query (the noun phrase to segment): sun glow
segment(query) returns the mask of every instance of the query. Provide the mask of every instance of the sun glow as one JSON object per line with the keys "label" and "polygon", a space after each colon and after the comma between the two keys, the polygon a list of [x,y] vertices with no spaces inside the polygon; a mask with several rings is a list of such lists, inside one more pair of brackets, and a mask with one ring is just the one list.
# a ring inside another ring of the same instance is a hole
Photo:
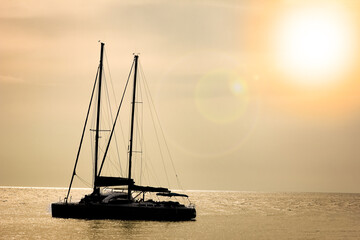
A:
{"label": "sun glow", "polygon": [[337,80],[340,73],[344,71],[349,62],[351,55],[353,45],[351,42],[351,25],[343,8],[339,8],[322,6],[323,7],[298,8],[287,12],[287,14],[281,18],[276,37],[276,49],[280,67],[296,82],[308,86],[322,86],[325,84],[330,84]]}

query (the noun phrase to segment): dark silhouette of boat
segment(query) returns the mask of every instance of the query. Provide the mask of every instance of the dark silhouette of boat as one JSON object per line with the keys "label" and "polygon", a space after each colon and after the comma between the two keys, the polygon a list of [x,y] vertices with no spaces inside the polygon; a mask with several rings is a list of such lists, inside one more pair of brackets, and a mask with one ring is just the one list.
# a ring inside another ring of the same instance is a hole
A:
{"label": "dark silhouette of boat", "polygon": [[[145,198],[145,194],[150,193],[154,193],[158,196],[167,197],[180,197],[189,198],[184,194],[175,193],[166,188],[161,187],[143,186],[136,185],[131,175],[133,148],[134,117],[135,113],[137,72],[138,66],[138,55],[134,55],[133,65],[134,69],[132,104],[128,162],[128,177],[124,177],[102,176],[101,173],[106,156],[114,131],[116,120],[117,119],[123,98],[122,99],[117,113],[106,149],[100,167],[98,167],[99,145],[99,132],[101,100],[101,89],[102,81],[103,61],[104,43],[101,43],[100,61],[98,70],[98,74],[94,86],[85,122],[72,176],[67,194],[63,202],[52,203],[52,217],[65,218],[92,219],[113,219],[136,220],[157,220],[176,221],[193,220],[196,216],[196,211],[194,205],[190,204],[188,205],[182,204],[177,201],[155,201]],[[69,196],[76,170],[82,143],[91,105],[97,83],[97,110],[95,134],[95,154],[93,192],[85,196],[78,203],[70,203]],[[106,193],[101,190],[106,187],[121,187],[126,190],[120,191],[113,191]]]}

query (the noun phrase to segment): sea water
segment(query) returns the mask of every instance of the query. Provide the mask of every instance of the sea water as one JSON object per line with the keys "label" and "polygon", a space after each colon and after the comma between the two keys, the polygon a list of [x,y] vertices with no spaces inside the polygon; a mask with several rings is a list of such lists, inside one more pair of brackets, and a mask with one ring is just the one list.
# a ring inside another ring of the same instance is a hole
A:
{"label": "sea water", "polygon": [[[186,191],[192,202],[196,204],[197,216],[196,221],[176,222],[101,220],[85,220],[52,218],[50,203],[58,201],[66,195],[66,189],[32,188],[12,188],[2,187],[0,191],[0,239],[360,239],[360,194],[328,193],[273,193],[251,192],[199,191]],[[72,194],[76,199],[90,191],[86,189],[73,189]]]}

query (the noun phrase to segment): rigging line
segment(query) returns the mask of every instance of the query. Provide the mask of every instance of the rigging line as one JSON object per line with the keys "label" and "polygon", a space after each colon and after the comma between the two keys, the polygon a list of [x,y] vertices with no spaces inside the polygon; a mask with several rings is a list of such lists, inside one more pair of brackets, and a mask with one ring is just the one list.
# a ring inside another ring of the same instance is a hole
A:
{"label": "rigging line", "polygon": [[[109,168],[106,164],[106,169],[105,169],[106,171],[109,170],[111,176],[114,172],[113,171],[113,169],[117,169],[115,170],[119,171],[121,170],[117,168],[119,167],[114,163],[115,162],[111,160],[110,155],[108,158],[109,163],[113,166],[113,168]],[[99,147],[99,151],[103,153],[104,152],[102,148],[101,147],[100,145]]]}
{"label": "rigging line", "polygon": [[121,108],[122,104],[126,91],[129,81],[131,74],[135,61],[136,60],[134,60],[132,65],[130,71],[125,87],[119,106],[112,129],[108,142],[103,158],[100,168],[99,173],[100,176],[102,168],[107,154],[111,140],[112,137],[115,129],[117,119]]}
{"label": "rigging line", "polygon": [[95,167],[95,162],[94,147],[94,143],[93,139],[95,138],[95,133],[92,131],[90,131],[90,143],[91,151],[92,169],[94,173]]}
{"label": "rigging line", "polygon": [[[170,188],[170,184],[167,172],[165,165],[164,156],[163,157],[163,152],[160,146],[160,142],[158,134],[156,130],[156,128],[155,124],[153,124],[154,129],[157,142],[159,146],[159,150],[162,162],[163,162],[163,166],[166,178],[167,183]],[[148,109],[150,109],[150,113],[153,123],[154,123],[154,119],[153,114],[151,108]]]}
{"label": "rigging line", "polygon": [[[101,129],[102,130],[107,128],[107,126],[111,126],[110,120],[108,116],[109,116],[109,112],[107,108],[102,106],[104,105],[102,104],[100,115],[101,121],[100,120],[99,131],[99,138],[101,138],[104,136],[100,136]],[[104,72],[103,71],[102,86],[102,94],[106,94],[105,90],[104,89],[104,85],[106,88],[106,77]],[[105,99],[102,99],[102,103],[104,100]]]}
{"label": "rigging line", "polygon": [[[144,162],[144,166],[142,166],[143,162],[141,159],[141,170],[144,168],[149,170],[144,172],[146,173],[144,174],[141,174],[141,176],[144,175],[144,179],[145,178],[147,177],[147,181],[149,185],[151,185],[153,184],[151,180],[150,182],[150,177],[149,173],[151,173],[153,177],[151,178],[155,180],[155,184],[159,186],[161,185],[157,177],[156,171],[153,169],[155,169],[152,163],[151,159],[149,155],[146,156],[146,161]],[[141,158],[143,157],[143,153],[147,153],[147,148],[146,141],[144,141],[144,136],[143,136],[141,156]],[[151,164],[149,168],[147,163]],[[143,113],[144,109],[142,106],[142,111]],[[142,96],[142,92],[140,92],[141,97]],[[141,86],[141,84],[138,85]],[[150,168],[151,166],[151,170]],[[130,122],[130,119],[129,120]],[[143,131],[143,128],[142,129]],[[141,180],[142,182],[142,179]]]}
{"label": "rigging line", "polygon": [[[113,165],[118,172],[119,170],[119,168],[118,170],[116,166],[111,159],[110,155],[108,158],[108,160],[112,165],[113,163]],[[99,146],[99,152],[104,153],[104,152],[101,146]],[[108,169],[110,168],[105,168]]]}
{"label": "rigging line", "polygon": [[[145,171],[144,178],[148,177],[147,178],[147,180],[149,184],[149,186],[151,181],[150,180],[150,176],[149,171]],[[155,181],[156,185],[160,186],[159,185],[157,181],[156,179]],[[146,168],[146,164],[147,166],[146,161],[144,165],[145,165],[145,169]]]}
{"label": "rigging line", "polygon": [[[144,116],[143,111],[144,107],[145,106],[141,105],[141,126],[142,126],[140,130],[141,132],[139,133],[141,137],[140,138],[140,147],[141,151],[140,156],[140,184],[142,180],[143,170],[143,150],[146,150],[143,148],[144,138],[145,140],[144,135]],[[139,84],[140,97],[141,101],[142,103],[143,101],[143,97],[141,84]]]}
{"label": "rigging line", "polygon": [[[181,189],[182,190],[184,190],[180,182],[175,166],[173,161],[172,156],[165,138],[164,132],[160,123],[160,119],[159,118],[156,110],[155,107],[153,107],[157,120],[158,121],[162,136],[164,140],[167,151],[173,168],[173,170],[176,176],[177,183]],[[152,105],[155,106],[152,98],[151,93],[148,86],[145,75],[143,71],[141,63],[140,64],[140,71],[143,76],[144,82],[145,82],[145,86],[147,90],[146,92],[150,93],[149,94]]]}
{"label": "rigging line", "polygon": [[[127,152],[127,158],[126,165],[126,169],[129,169],[129,161],[130,153],[129,155],[130,149],[130,140],[128,140],[126,152]],[[128,117],[128,126],[132,125],[131,124],[131,114],[129,114]],[[131,131],[129,126],[128,133],[128,138],[126,139],[130,139]],[[126,174],[125,172],[124,177]]]}
{"label": "rigging line", "polygon": [[[130,144],[131,128],[131,118],[132,120],[131,111],[131,104],[133,103],[130,103],[130,109],[129,113],[130,113],[128,116],[128,124],[126,124],[130,127],[128,129],[128,133],[127,140],[128,138],[127,144],[127,148],[126,150],[127,154],[126,169],[129,169],[129,165],[130,151]],[[125,173],[124,177],[126,175]]]}
{"label": "rigging line", "polygon": [[91,188],[91,183],[87,182],[86,180],[82,178],[78,175],[76,173],[76,175],[79,179],[79,180],[85,184],[87,186]]}
{"label": "rigging line", "polygon": [[[148,176],[148,181],[150,184],[150,179],[151,179],[155,179],[155,183],[159,186],[161,185],[159,180],[156,174],[156,172],[151,160],[150,160],[149,156],[148,158],[149,161],[146,161],[145,164],[145,168],[150,170],[146,171],[146,172]],[[150,178],[150,173],[154,177]],[[149,163],[150,167],[149,168],[147,163]]]}
{"label": "rigging line", "polygon": [[108,108],[107,110],[105,107],[104,112],[105,110],[108,116],[111,116],[106,119],[109,126],[109,128],[112,124],[113,117],[112,116],[112,111],[110,97],[108,88],[107,84],[108,86],[108,79],[106,77],[105,71],[103,75],[104,80],[105,90],[107,95],[108,103]]}
{"label": "rigging line", "polygon": [[[170,184],[166,168],[164,158],[163,153],[160,146],[160,141],[156,130],[154,125],[153,124],[154,128],[155,134],[157,141],[157,142],[159,146],[159,150],[161,158],[163,165],[165,175],[168,186],[170,187]],[[151,115],[152,120],[154,120],[153,115],[152,117]],[[150,114],[152,115],[152,113]]]}
{"label": "rigging line", "polygon": [[116,165],[113,161],[109,161],[109,163],[114,167],[112,168],[108,167],[109,171],[111,172],[111,174],[115,175],[113,169],[114,169],[118,170],[117,163]]}
{"label": "rigging line", "polygon": [[84,136],[88,119],[92,101],[94,94],[95,89],[98,75],[100,67],[100,65],[99,64],[97,71],[93,88],[92,92],[88,109],[82,133],[80,143],[78,150],[74,167],[70,183],[67,195],[65,199],[67,203],[68,199],[73,181],[74,177],[76,174],[76,169],[79,158],[80,153]]}
{"label": "rigging line", "polygon": [[[134,126],[135,126],[134,133],[135,137],[133,137],[133,142],[132,159],[133,165],[132,170],[135,174],[136,172],[135,167],[138,167],[136,166],[138,163],[138,154],[133,154],[137,152],[138,152],[138,143],[140,138],[139,133],[139,122],[138,124],[139,119],[138,108],[135,108],[135,112],[134,121],[135,121]],[[140,179],[140,174],[139,177],[138,175],[139,179]],[[136,101],[135,103],[132,104],[136,104]],[[140,150],[141,152],[141,149]]]}
{"label": "rigging line", "polygon": [[[156,129],[153,113],[151,107],[149,107],[150,113],[152,120],[155,133],[158,145],[159,145],[159,150],[163,164],[165,174],[168,186],[170,187],[170,185],[166,169],[165,164],[165,163],[162,150],[161,150],[159,137],[157,132]],[[150,93],[149,89],[148,87],[146,92],[145,90],[146,95],[151,102],[154,107]],[[144,81],[145,85],[146,88],[147,86],[146,79],[144,74],[143,73],[142,68],[140,63],[140,71],[143,76]],[[155,113],[157,112],[154,109]],[[161,129],[161,125],[159,124],[160,125],[160,129]]]}
{"label": "rigging line", "polygon": [[[145,142],[144,133],[144,117],[143,112],[144,106],[145,105],[141,104],[141,107],[140,112],[138,107],[138,115],[142,116],[140,118],[139,116],[140,122],[141,123],[137,123],[141,125],[139,132],[139,143],[141,151],[140,154],[140,171],[139,176],[140,174],[139,180],[140,178],[140,185],[142,181],[143,171],[143,153],[145,150],[143,146],[144,146],[144,140]],[[138,85],[139,93],[140,103],[143,103],[143,100],[142,85],[140,80]]]}
{"label": "rigging line", "polygon": [[123,144],[123,146],[126,152],[126,150],[127,146],[125,138],[124,133],[123,127],[121,123],[121,119],[119,119],[120,130],[121,132]]}
{"label": "rigging line", "polygon": [[116,100],[116,96],[114,88],[111,74],[110,69],[109,62],[107,58],[107,53],[105,48],[104,54],[105,52],[105,57],[106,61],[109,74],[110,82],[112,89],[115,102],[117,102]]}
{"label": "rigging line", "polygon": [[[111,91],[112,90],[115,102],[117,102],[116,97],[115,90],[112,79],[109,63],[107,56],[107,53],[105,48],[104,50],[107,68],[109,73],[111,87]],[[115,142],[118,158],[120,169],[120,173],[122,176],[122,169],[120,160],[120,156],[118,146],[117,137],[115,133]],[[121,119],[119,120],[120,130],[122,135],[123,145],[126,150],[126,145],[124,133],[123,128],[121,123]],[[109,94],[108,97],[109,99]],[[109,101],[110,103],[110,100]]]}
{"label": "rigging line", "polygon": [[[108,88],[106,83],[105,85],[106,92],[107,94],[108,102],[108,106],[110,114],[109,113],[110,117],[112,123],[113,121],[113,117],[111,111],[111,107],[109,93]],[[118,147],[117,138],[115,133],[115,143],[118,160],[120,171],[120,173],[122,173],[122,169],[120,159],[120,155]],[[111,75],[110,77],[110,83],[111,81]],[[104,78],[105,78],[105,74],[104,73]],[[106,78],[105,81],[107,84],[106,80]],[[109,125],[111,125],[110,123]],[[106,57],[106,54],[105,55]]]}
{"label": "rigging line", "polygon": [[[139,149],[140,148],[140,153],[141,153],[140,157],[140,161],[139,182],[141,185],[142,163],[142,150],[143,152],[142,145],[143,136],[141,135],[143,127],[142,123],[143,116],[138,112],[142,112],[143,107],[141,104],[141,110],[139,110],[139,107],[136,107],[135,110],[135,122],[136,122],[135,126],[136,128],[134,142],[135,149]],[[137,84],[137,89],[139,89],[139,94],[137,94],[137,99],[140,99],[140,101],[134,101],[136,102],[132,104],[135,104],[142,103],[142,96],[140,84]],[[140,155],[136,154],[136,163],[138,164],[139,156]],[[133,150],[132,153],[137,152],[139,152]],[[140,118],[140,122],[139,120]]]}
{"label": "rigging line", "polygon": [[[124,133],[123,127],[121,123],[121,119],[119,119],[120,130],[122,138],[122,144],[123,144],[122,146],[124,149],[126,153],[127,146],[125,138]],[[123,175],[126,175],[122,173],[124,172],[120,173]],[[127,169],[127,168],[128,167],[124,168]]]}

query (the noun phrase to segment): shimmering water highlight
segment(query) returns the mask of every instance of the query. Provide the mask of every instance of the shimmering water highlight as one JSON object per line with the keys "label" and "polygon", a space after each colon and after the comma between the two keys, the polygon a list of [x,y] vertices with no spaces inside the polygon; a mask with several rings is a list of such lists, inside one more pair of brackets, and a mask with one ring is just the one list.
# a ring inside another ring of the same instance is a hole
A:
{"label": "shimmering water highlight", "polygon": [[[50,203],[55,202],[65,195],[67,189],[17,188],[0,188],[0,239],[7,239],[360,239],[360,194],[328,193],[270,193],[248,192],[198,191],[186,191],[197,208],[197,221],[183,222],[130,221],[108,220],[91,220],[57,219],[51,217]],[[90,190],[84,189],[74,189],[73,199],[77,199]]]}

